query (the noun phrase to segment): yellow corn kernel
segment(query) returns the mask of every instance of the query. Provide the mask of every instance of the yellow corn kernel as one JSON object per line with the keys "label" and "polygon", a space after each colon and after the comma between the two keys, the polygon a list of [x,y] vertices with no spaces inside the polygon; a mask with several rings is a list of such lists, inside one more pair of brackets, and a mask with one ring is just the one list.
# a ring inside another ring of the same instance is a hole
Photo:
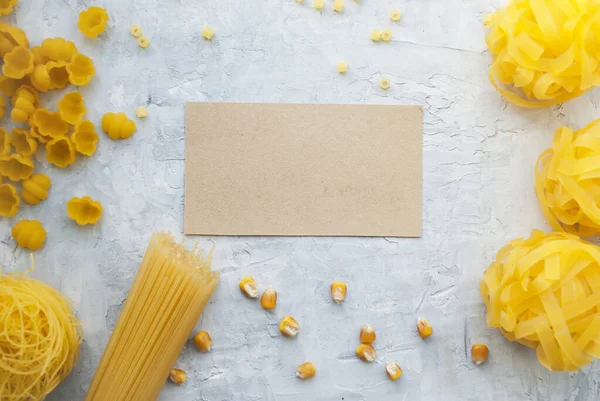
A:
{"label": "yellow corn kernel", "polygon": [[333,282],[331,285],[331,295],[333,299],[337,304],[341,304],[345,299],[347,290],[346,284],[343,282]]}
{"label": "yellow corn kernel", "polygon": [[316,9],[320,10],[324,8],[324,0],[313,0],[313,8]]}
{"label": "yellow corn kernel", "polygon": [[380,87],[385,90],[387,90],[390,86],[391,84],[389,79],[385,78],[384,78],[380,80]]}
{"label": "yellow corn kernel", "polygon": [[376,334],[375,329],[369,324],[365,324],[361,329],[359,339],[360,337],[360,342],[364,344],[369,344],[373,343],[376,339]]}
{"label": "yellow corn kernel", "polygon": [[289,337],[295,337],[299,332],[300,328],[298,323],[293,317],[289,316],[285,316],[282,320],[279,326],[279,329],[282,334]]}
{"label": "yellow corn kernel", "polygon": [[173,368],[170,373],[169,378],[172,382],[178,385],[185,383],[187,377],[186,372],[180,369]]}
{"label": "yellow corn kernel", "polygon": [[381,38],[382,40],[387,42],[387,41],[391,40],[392,36],[392,34],[391,30],[387,29],[381,32]]}
{"label": "yellow corn kernel", "polygon": [[390,380],[394,381],[401,377],[403,372],[398,363],[394,362],[388,362],[385,367],[387,374],[390,379]]}
{"label": "yellow corn kernel", "polygon": [[141,27],[139,25],[135,24],[130,26],[130,32],[133,36],[137,38],[141,36],[142,36],[143,32]]}
{"label": "yellow corn kernel", "polygon": [[277,292],[273,289],[267,289],[263,294],[260,300],[260,302],[261,306],[265,309],[274,309],[276,305],[277,297]]}
{"label": "yellow corn kernel", "polygon": [[400,11],[395,9],[396,10],[392,10],[390,14],[390,19],[394,21],[399,21],[401,17],[401,13]]}
{"label": "yellow corn kernel", "polygon": [[370,37],[372,41],[379,41],[381,37],[381,34],[379,30],[374,29],[374,30],[371,31]]}
{"label": "yellow corn kernel", "polygon": [[485,362],[488,358],[489,352],[488,347],[484,344],[479,344],[479,343],[473,345],[471,350],[473,363],[474,362],[477,366]]}
{"label": "yellow corn kernel", "polygon": [[344,5],[344,4],[343,0],[334,0],[333,10],[336,12],[342,12]]}
{"label": "yellow corn kernel", "polygon": [[142,106],[141,106],[137,108],[136,109],[136,114],[138,118],[146,118],[148,115],[148,111],[146,107]]}
{"label": "yellow corn kernel", "polygon": [[209,352],[211,349],[212,344],[212,340],[209,333],[208,332],[203,330],[203,331],[198,332],[194,337],[194,342],[199,351],[204,352]]}
{"label": "yellow corn kernel", "polygon": [[419,334],[421,338],[427,338],[432,335],[432,328],[428,321],[423,318],[419,318],[417,322],[417,329]]}
{"label": "yellow corn kernel", "polygon": [[376,360],[376,352],[374,348],[369,344],[361,344],[357,347],[356,351],[356,355],[362,360],[368,362],[372,362]]}
{"label": "yellow corn kernel", "polygon": [[240,289],[248,298],[252,298],[254,299],[258,298],[259,294],[256,287],[256,283],[254,279],[252,277],[248,276],[247,276],[240,281],[239,285]]}
{"label": "yellow corn kernel", "polygon": [[308,379],[313,377],[316,373],[316,368],[314,364],[310,362],[306,362],[300,365],[299,365],[296,372],[296,376],[301,379]]}
{"label": "yellow corn kernel", "polygon": [[149,46],[150,42],[148,38],[144,36],[140,36],[137,41],[138,45],[142,48],[146,48]]}
{"label": "yellow corn kernel", "polygon": [[203,29],[202,34],[202,35],[205,39],[210,40],[213,38],[214,34],[214,30],[208,26],[207,26]]}

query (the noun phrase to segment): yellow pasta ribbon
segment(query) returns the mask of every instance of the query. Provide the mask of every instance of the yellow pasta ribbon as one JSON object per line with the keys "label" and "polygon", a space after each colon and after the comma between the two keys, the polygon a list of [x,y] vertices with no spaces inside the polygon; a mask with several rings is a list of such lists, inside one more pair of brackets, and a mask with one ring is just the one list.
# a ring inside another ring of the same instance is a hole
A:
{"label": "yellow pasta ribbon", "polygon": [[555,131],[552,148],[546,150],[539,156],[535,169],[535,187],[541,208],[546,218],[555,230],[568,232],[584,237],[600,234],[600,120],[595,120],[584,128],[575,132],[567,127],[561,127]]}
{"label": "yellow pasta ribbon", "polygon": [[486,39],[486,43],[493,57],[493,63],[490,69],[489,78],[492,84],[509,102],[521,107],[536,108],[554,105],[575,98],[595,86],[600,85],[600,51],[600,0],[511,0],[506,8],[497,10],[493,15],[485,17],[484,22],[489,29]]}
{"label": "yellow pasta ribbon", "polygon": [[574,371],[600,357],[600,282],[600,247],[581,240],[575,235],[562,232],[547,234],[535,230],[528,239],[516,239],[499,251],[495,260],[485,272],[480,287],[487,310],[487,322],[489,326],[498,328],[506,338],[536,349],[536,354],[541,364],[551,371]]}

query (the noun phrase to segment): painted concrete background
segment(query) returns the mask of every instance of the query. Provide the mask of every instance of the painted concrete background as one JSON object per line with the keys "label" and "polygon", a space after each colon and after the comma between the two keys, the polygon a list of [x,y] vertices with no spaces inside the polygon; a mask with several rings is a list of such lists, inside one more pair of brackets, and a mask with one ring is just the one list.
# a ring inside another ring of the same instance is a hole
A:
{"label": "painted concrete background", "polygon": [[[128,141],[111,141],[102,133],[97,154],[65,170],[49,167],[41,151],[36,160],[39,170],[50,175],[54,183],[48,200],[35,207],[23,207],[17,218],[39,218],[49,231],[45,248],[35,253],[36,267],[33,276],[55,286],[74,301],[85,332],[80,361],[71,375],[47,400],[52,401],[82,400],[118,316],[152,231],[169,230],[182,236],[184,165],[184,101],[213,101],[412,104],[424,106],[424,231],[422,239],[362,238],[198,238],[202,245],[216,244],[215,265],[223,279],[197,327],[210,331],[215,345],[211,354],[199,354],[190,343],[182,352],[177,366],[188,372],[188,381],[182,388],[166,383],[160,401],[301,400],[411,400],[511,400],[592,401],[600,396],[598,363],[574,373],[550,373],[538,364],[533,351],[506,341],[497,331],[486,326],[477,282],[501,245],[536,228],[549,229],[538,208],[533,188],[533,165],[539,153],[550,145],[553,130],[564,124],[579,128],[600,115],[598,90],[562,106],[539,110],[523,110],[507,105],[486,80],[490,59],[484,43],[483,15],[505,4],[505,0],[347,0],[343,14],[333,14],[331,0],[321,13],[312,9],[310,0],[300,4],[293,0],[100,0],[23,0],[11,17],[36,45],[45,37],[62,36],[74,41],[82,52],[93,57],[98,75],[83,89],[90,119],[99,125],[102,113],[121,110],[133,117],[137,106],[148,105],[149,118],[137,122],[138,132]],[[67,218],[64,207],[70,197],[84,195],[101,200],[105,212],[98,226],[80,228]],[[77,13],[93,3],[107,7],[111,25],[98,40],[86,40],[76,27]],[[279,304],[272,314],[241,295],[237,287],[240,277],[254,275],[261,289],[272,285],[279,293]],[[15,219],[0,221],[0,263],[9,271],[27,269],[28,253],[18,249],[8,233]],[[378,364],[364,364],[354,356],[360,326],[371,322],[377,330]],[[298,318],[302,332],[295,340],[281,338],[276,323],[285,313]],[[490,362],[476,368],[469,360],[469,349],[474,341],[489,344]],[[339,307],[330,301],[329,286],[332,280],[344,280],[349,286],[347,301]],[[294,378],[295,367],[310,359],[319,369],[315,378],[305,383]],[[429,318],[435,335],[423,342],[414,331],[417,316]],[[405,371],[401,380],[391,383],[384,374],[384,361],[397,360]],[[133,23],[140,24],[152,43],[143,51],[127,31]],[[373,28],[393,30],[393,40],[387,43],[371,43],[368,35]],[[207,23],[217,32],[212,42],[204,41],[199,34]],[[390,22],[389,13],[394,7],[404,12],[400,23]],[[347,60],[349,73],[339,76],[335,63]],[[387,92],[378,87],[382,76],[393,82]],[[57,93],[45,99],[52,108],[61,94]]]}

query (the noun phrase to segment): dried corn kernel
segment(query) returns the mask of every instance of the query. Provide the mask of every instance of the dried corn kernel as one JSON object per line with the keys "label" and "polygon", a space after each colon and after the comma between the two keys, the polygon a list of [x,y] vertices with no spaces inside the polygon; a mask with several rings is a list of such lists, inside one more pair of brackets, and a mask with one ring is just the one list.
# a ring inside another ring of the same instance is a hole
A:
{"label": "dried corn kernel", "polygon": [[419,334],[421,338],[427,338],[432,335],[432,328],[428,321],[423,318],[419,318],[417,322],[417,329]]}
{"label": "dried corn kernel", "polygon": [[394,21],[399,21],[401,17],[401,12],[398,10],[392,10],[390,14],[390,19]]}
{"label": "dried corn kernel", "polygon": [[137,108],[136,109],[136,114],[138,118],[146,118],[148,115],[148,111],[146,107],[142,106],[141,106]]}
{"label": "dried corn kernel", "polygon": [[368,362],[372,362],[376,360],[376,352],[374,348],[369,344],[361,344],[357,347],[356,351],[356,355],[362,360]]}
{"label": "dried corn kernel", "polygon": [[71,140],[75,147],[76,151],[84,155],[89,156],[93,155],[95,152],[97,144],[99,139],[94,126],[92,122],[88,120],[85,120],[78,123],[75,127],[74,133],[71,136]]}
{"label": "dried corn kernel", "polygon": [[285,316],[282,320],[279,326],[279,329],[282,334],[289,337],[295,337],[299,332],[300,328],[298,323],[293,317],[289,316]]}
{"label": "dried corn kernel", "polygon": [[138,38],[137,42],[140,48],[146,48],[149,46],[150,42],[148,38],[144,36],[142,36]]}
{"label": "dried corn kernel", "polygon": [[204,352],[209,352],[211,349],[212,344],[212,340],[208,332],[203,330],[203,331],[198,332],[194,337],[194,342],[199,351]]}
{"label": "dried corn kernel", "polygon": [[338,62],[337,66],[338,70],[339,73],[343,73],[347,72],[347,66],[348,68],[347,62],[345,62],[341,61],[343,62]]}
{"label": "dried corn kernel", "polygon": [[49,177],[43,174],[34,174],[29,179],[22,181],[22,188],[21,195],[24,202],[30,205],[35,205],[47,198],[49,189],[51,185],[51,181]]}
{"label": "dried corn kernel", "polygon": [[371,31],[370,38],[373,41],[379,41],[381,37],[381,34],[379,30],[374,29],[374,30]]}
{"label": "dried corn kernel", "polygon": [[16,182],[22,180],[27,179],[31,176],[34,169],[34,164],[31,158],[17,154],[12,154],[10,155],[0,157],[0,175],[6,177],[10,180]]}
{"label": "dried corn kernel", "polygon": [[306,362],[300,365],[299,365],[296,372],[296,376],[301,379],[308,379],[313,377],[316,373],[316,368],[314,364],[310,362]]}
{"label": "dried corn kernel", "polygon": [[381,33],[381,38],[382,40],[387,42],[387,41],[391,40],[392,36],[392,34],[391,30],[383,30]]}
{"label": "dried corn kernel", "polygon": [[184,384],[187,378],[186,372],[180,369],[174,368],[173,368],[170,373],[169,378],[172,382],[178,385]]}
{"label": "dried corn kernel", "polygon": [[403,372],[398,363],[394,362],[388,362],[385,367],[387,374],[390,379],[390,380],[394,381],[401,377]]}
{"label": "dried corn kernel", "polygon": [[253,298],[254,299],[258,298],[259,294],[256,287],[256,283],[254,279],[252,277],[248,276],[242,279],[239,284],[239,287],[242,292],[245,295],[249,298]]}
{"label": "dried corn kernel", "polygon": [[19,246],[32,250],[36,250],[41,248],[46,239],[46,231],[38,220],[22,220],[17,222],[13,228],[11,234]]}
{"label": "dried corn kernel", "polygon": [[21,46],[17,46],[4,56],[4,64],[2,68],[3,73],[6,77],[14,79],[20,79],[33,72],[35,67],[34,62],[34,55],[28,48]]}
{"label": "dried corn kernel", "polygon": [[336,12],[342,12],[344,5],[344,4],[343,0],[334,0],[333,10]]}
{"label": "dried corn kernel", "polygon": [[265,309],[274,309],[276,305],[277,297],[277,292],[273,289],[267,289],[263,294],[260,300],[260,302],[261,306]]}
{"label": "dried corn kernel", "polygon": [[15,149],[16,153],[20,154],[24,156],[30,156],[34,154],[37,150],[38,146],[37,141],[31,136],[27,130],[20,128],[12,128],[11,143]]}
{"label": "dried corn kernel", "polygon": [[390,80],[386,78],[384,78],[380,80],[380,87],[385,90],[389,88],[391,83],[390,84]]}
{"label": "dried corn kernel", "polygon": [[214,35],[214,31],[211,27],[207,26],[203,29],[202,34],[202,35],[205,39],[210,40],[212,39]]}
{"label": "dried corn kernel", "polygon": [[472,358],[473,362],[477,365],[479,365],[485,362],[488,358],[489,352],[488,347],[484,344],[479,344],[479,343],[473,345],[471,350]]}
{"label": "dried corn kernel", "polygon": [[82,54],[76,53],[72,58],[66,67],[68,74],[69,81],[74,85],[79,86],[83,86],[88,84],[95,74],[95,68],[92,60],[88,57]]}
{"label": "dried corn kernel", "polygon": [[81,198],[73,197],[67,204],[67,211],[68,215],[71,219],[75,220],[77,224],[83,226],[83,225],[94,224],[98,222],[103,212],[103,209],[100,203],[87,196]]}
{"label": "dried corn kernel", "polygon": [[359,337],[360,338],[360,342],[365,344],[369,344],[373,343],[376,339],[376,334],[375,329],[369,324],[365,324],[361,329]]}
{"label": "dried corn kernel", "polygon": [[81,121],[86,112],[86,108],[84,104],[84,99],[82,95],[78,92],[71,92],[66,94],[65,94],[63,98],[59,101],[57,106],[62,119],[69,124],[74,125]]}
{"label": "dried corn kernel", "polygon": [[16,187],[11,184],[5,183],[0,185],[0,216],[7,217],[12,217],[18,212],[20,201],[21,200],[18,195]]}
{"label": "dried corn kernel", "polygon": [[49,163],[61,168],[65,168],[75,162],[76,158],[75,148],[71,139],[66,136],[56,136],[46,144],[46,158]]}
{"label": "dried corn kernel", "polygon": [[103,7],[92,6],[81,12],[80,12],[77,26],[83,34],[89,38],[95,38],[104,32],[106,28],[108,17],[108,13]]}
{"label": "dried corn kernel", "polygon": [[337,304],[341,304],[345,299],[347,290],[347,285],[343,282],[332,282],[330,290],[332,298]]}
{"label": "dried corn kernel", "polygon": [[131,25],[130,30],[131,35],[132,35],[137,38],[141,36],[142,36],[143,32],[141,27],[139,25],[135,24],[133,25]]}
{"label": "dried corn kernel", "polygon": [[324,0],[313,0],[313,8],[319,10],[323,9],[324,7]]}

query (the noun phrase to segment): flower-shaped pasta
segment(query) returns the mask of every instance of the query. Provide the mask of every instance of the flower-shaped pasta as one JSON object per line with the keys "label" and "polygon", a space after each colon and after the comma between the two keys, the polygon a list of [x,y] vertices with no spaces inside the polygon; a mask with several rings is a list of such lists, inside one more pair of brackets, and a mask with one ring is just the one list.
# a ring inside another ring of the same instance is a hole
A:
{"label": "flower-shaped pasta", "polygon": [[92,78],[95,74],[95,68],[91,59],[83,54],[77,53],[72,58],[70,62],[66,68],[68,72],[69,81],[74,85],[79,86],[83,86],[89,83]]}
{"label": "flower-shaped pasta", "polygon": [[13,7],[17,5],[18,0],[0,0],[0,15],[7,15],[13,12]]}
{"label": "flower-shaped pasta", "polygon": [[16,154],[9,155],[0,157],[0,175],[4,176],[13,181],[18,181],[29,178],[32,174],[34,168],[34,164],[31,158]]}
{"label": "flower-shaped pasta", "polygon": [[50,89],[60,89],[65,88],[69,81],[69,74],[67,70],[67,62],[63,61],[49,61],[46,65],[50,78],[51,82]]}
{"label": "flower-shaped pasta", "polygon": [[30,76],[31,83],[33,87],[37,90],[41,92],[46,92],[51,89],[52,83],[51,78],[49,72],[47,64],[40,64],[35,66],[33,73]]}
{"label": "flower-shaped pasta", "polygon": [[14,26],[0,22],[0,56],[4,56],[12,50],[17,46],[29,47],[29,42],[26,35],[24,31]]}
{"label": "flower-shaped pasta", "polygon": [[61,118],[66,122],[72,125],[76,124],[82,119],[86,112],[83,96],[78,92],[72,92],[65,94],[62,100],[58,101],[58,108]]}
{"label": "flower-shaped pasta", "polygon": [[29,49],[23,46],[17,46],[4,56],[4,64],[2,68],[3,74],[9,78],[20,79],[34,71],[34,55]]}
{"label": "flower-shaped pasta", "polygon": [[26,156],[30,156],[34,154],[37,150],[38,146],[37,141],[31,136],[27,130],[20,128],[13,128],[11,138],[11,142],[17,153]]}
{"label": "flower-shaped pasta", "polygon": [[11,139],[9,134],[5,129],[1,128],[0,129],[0,156],[5,156],[9,154],[11,149]]}
{"label": "flower-shaped pasta", "polygon": [[75,162],[76,157],[75,148],[71,140],[65,136],[60,136],[53,139],[46,144],[46,157],[48,162],[60,168],[65,168]]}
{"label": "flower-shaped pasta", "polygon": [[11,113],[11,119],[16,122],[27,122],[40,104],[39,98],[37,92],[31,87],[23,84],[17,91],[15,97],[13,97],[13,109]]}
{"label": "flower-shaped pasta", "polygon": [[17,193],[17,190],[14,185],[6,183],[0,185],[0,216],[11,217],[15,215],[18,211],[20,199]]}
{"label": "flower-shaped pasta", "polygon": [[38,65],[40,64],[44,64],[50,61],[51,61],[45,54],[41,46],[34,46],[30,48],[30,49],[34,55],[34,64]]}
{"label": "flower-shaped pasta", "polygon": [[109,112],[104,115],[102,119],[102,128],[105,133],[112,139],[124,139],[130,137],[136,130],[136,126],[133,121],[128,119],[124,112],[116,113]]}
{"label": "flower-shaped pasta", "polygon": [[75,130],[71,137],[71,139],[75,146],[75,148],[78,152],[87,156],[91,156],[95,151],[98,140],[98,136],[95,130],[94,126],[92,122],[88,120],[85,120],[80,122],[75,126]]}
{"label": "flower-shaped pasta", "polygon": [[58,112],[52,112],[46,109],[40,108],[33,113],[31,123],[37,127],[38,131],[41,135],[53,137],[54,138],[66,135],[68,132],[68,124],[62,120]]}
{"label": "flower-shaped pasta", "polygon": [[11,79],[3,75],[0,75],[0,91],[6,96],[11,97],[15,95],[18,88],[24,85],[29,85],[29,76],[19,80]]}
{"label": "flower-shaped pasta", "polygon": [[106,28],[108,18],[108,14],[104,8],[92,6],[79,14],[78,27],[83,34],[89,38],[95,38],[104,32]]}
{"label": "flower-shaped pasta", "polygon": [[77,49],[74,43],[58,36],[57,38],[48,38],[43,41],[41,45],[41,54],[47,58],[52,61],[62,61],[69,62],[73,55],[77,53]]}
{"label": "flower-shaped pasta", "polygon": [[46,231],[38,220],[22,220],[17,222],[13,228],[11,234],[19,246],[33,250],[41,248],[46,239]]}
{"label": "flower-shaped pasta", "polygon": [[34,125],[32,125],[29,132],[30,132],[31,137],[35,139],[40,143],[45,144],[49,142],[53,139],[51,136],[43,135],[39,132],[38,128]]}
{"label": "flower-shaped pasta", "polygon": [[73,197],[67,204],[67,212],[69,217],[74,220],[79,225],[95,224],[101,217],[103,210],[100,202],[94,200],[87,196],[81,198]]}
{"label": "flower-shaped pasta", "polygon": [[46,199],[48,195],[48,191],[51,185],[51,181],[49,177],[43,174],[34,174],[29,179],[22,181],[22,188],[21,195],[24,202],[30,205],[36,205],[42,200]]}

